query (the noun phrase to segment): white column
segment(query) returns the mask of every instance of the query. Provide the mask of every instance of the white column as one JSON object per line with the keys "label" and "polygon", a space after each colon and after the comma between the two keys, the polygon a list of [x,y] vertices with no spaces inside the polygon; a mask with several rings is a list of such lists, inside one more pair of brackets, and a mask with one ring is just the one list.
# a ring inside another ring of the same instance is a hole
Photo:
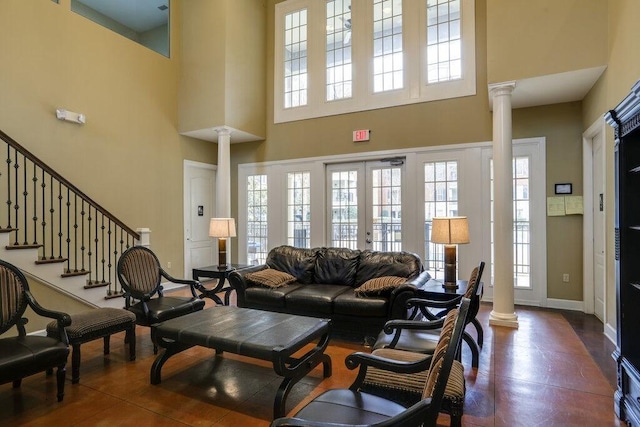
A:
{"label": "white column", "polygon": [[227,126],[214,129],[218,135],[218,163],[216,177],[216,204],[215,215],[219,218],[226,218],[231,217],[231,199],[230,195],[231,191],[230,162],[230,152],[231,130]]}
{"label": "white column", "polygon": [[513,248],[513,191],[512,114],[511,96],[515,86],[515,82],[506,82],[489,86],[489,93],[493,100],[493,154],[494,218],[493,226],[494,232],[494,257],[493,261],[494,273],[493,309],[490,315],[489,324],[518,328],[517,316],[514,309],[514,271]]}

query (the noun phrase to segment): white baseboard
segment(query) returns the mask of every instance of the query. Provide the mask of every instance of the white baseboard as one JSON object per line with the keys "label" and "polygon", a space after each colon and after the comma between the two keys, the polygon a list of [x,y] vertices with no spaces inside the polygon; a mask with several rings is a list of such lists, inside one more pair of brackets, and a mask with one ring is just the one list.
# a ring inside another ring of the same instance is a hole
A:
{"label": "white baseboard", "polygon": [[577,311],[584,312],[584,305],[583,301],[568,300],[560,299],[547,299],[547,308],[561,309],[566,310]]}
{"label": "white baseboard", "polygon": [[617,345],[617,332],[613,325],[608,324],[604,324],[604,334],[612,343]]}

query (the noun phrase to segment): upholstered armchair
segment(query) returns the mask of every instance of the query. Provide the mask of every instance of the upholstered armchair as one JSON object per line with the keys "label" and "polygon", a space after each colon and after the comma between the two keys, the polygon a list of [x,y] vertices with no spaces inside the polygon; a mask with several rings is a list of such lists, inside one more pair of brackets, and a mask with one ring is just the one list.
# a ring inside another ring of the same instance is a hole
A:
{"label": "upholstered armchair", "polygon": [[425,363],[417,363],[418,367],[408,364],[392,363],[382,358],[371,357],[364,353],[357,353],[347,358],[347,366],[352,369],[359,366],[360,370],[355,383],[348,389],[334,389],[326,391],[314,399],[291,418],[279,418],[272,422],[271,427],[290,426],[319,426],[323,427],[336,426],[369,426],[382,427],[401,426],[405,427],[420,426],[430,427],[435,426],[453,363],[459,347],[468,309],[468,300],[463,300],[459,309],[453,309],[447,314],[434,355],[428,365],[428,373],[422,386],[420,399],[416,403],[408,407],[394,402],[386,398],[362,391],[362,379],[366,378],[368,370],[380,369],[384,370],[393,367],[408,374],[420,369],[424,371]]}
{"label": "upholstered armchair", "polygon": [[[117,266],[117,272],[118,278],[125,292],[125,308],[136,314],[136,324],[144,326],[148,326],[203,309],[205,304],[203,300],[199,299],[195,291],[197,282],[192,280],[178,279],[171,276],[163,270],[157,257],[150,249],[142,246],[135,246],[125,250],[119,260]],[[189,286],[192,296],[188,297],[176,296],[164,296],[161,282],[163,278],[171,282]],[[158,347],[154,341],[154,354],[157,353]]]}
{"label": "upholstered armchair", "polygon": [[[21,385],[22,378],[44,371],[49,372],[56,368],[57,388],[57,398],[59,402],[63,400],[66,371],[66,364],[69,351],[68,340],[65,327],[70,325],[71,320],[68,314],[46,309],[38,304],[29,289],[28,283],[23,273],[16,267],[0,259],[0,384],[12,382],[15,389]],[[31,308],[37,315],[54,319],[56,323],[52,336],[26,335],[25,325],[29,320],[23,316],[27,307]],[[9,336],[14,327],[17,331],[17,336]]]}

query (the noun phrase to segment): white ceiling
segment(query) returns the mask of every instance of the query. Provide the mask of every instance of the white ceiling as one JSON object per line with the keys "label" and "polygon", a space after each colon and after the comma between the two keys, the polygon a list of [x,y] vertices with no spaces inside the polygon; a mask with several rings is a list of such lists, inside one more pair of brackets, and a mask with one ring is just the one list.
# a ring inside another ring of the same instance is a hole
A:
{"label": "white ceiling", "polygon": [[88,7],[95,10],[129,28],[139,33],[145,32],[159,26],[167,23],[168,17],[169,9],[163,10],[157,8],[163,5],[169,6],[169,0],[76,0]]}
{"label": "white ceiling", "polygon": [[[606,68],[605,66],[597,67],[519,80],[515,81],[515,88],[512,93],[512,109],[531,107],[577,101],[581,101],[595,84]],[[491,95],[489,97],[490,109],[493,110],[493,101]]]}

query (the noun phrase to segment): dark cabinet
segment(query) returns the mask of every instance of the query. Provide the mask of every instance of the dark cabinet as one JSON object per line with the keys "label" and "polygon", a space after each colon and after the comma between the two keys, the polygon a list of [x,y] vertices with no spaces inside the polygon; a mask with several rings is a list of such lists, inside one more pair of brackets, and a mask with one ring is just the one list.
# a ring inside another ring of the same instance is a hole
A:
{"label": "dark cabinet", "polygon": [[617,327],[617,347],[614,354],[617,364],[618,383],[614,398],[615,410],[620,419],[627,421],[630,426],[640,426],[640,81],[638,81],[629,93],[616,108],[607,113],[606,120],[615,130],[615,236]]}

